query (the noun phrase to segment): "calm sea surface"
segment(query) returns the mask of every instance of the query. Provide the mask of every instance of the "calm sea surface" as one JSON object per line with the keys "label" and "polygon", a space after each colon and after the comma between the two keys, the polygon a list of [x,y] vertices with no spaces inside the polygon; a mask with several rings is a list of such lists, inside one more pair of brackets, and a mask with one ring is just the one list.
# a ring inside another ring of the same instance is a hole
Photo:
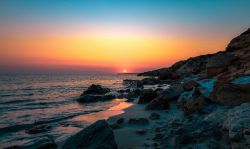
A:
{"label": "calm sea surface", "polygon": [[[40,141],[45,138],[51,138],[58,142],[65,140],[69,136],[83,128],[92,121],[84,120],[79,121],[77,117],[100,111],[105,110],[115,105],[119,104],[119,100],[86,104],[80,104],[76,102],[77,97],[91,84],[100,84],[115,90],[125,88],[122,84],[122,79],[141,79],[134,75],[0,75],[0,149],[12,145],[28,145]],[[27,130],[31,129],[36,124],[41,124],[39,123],[46,124],[48,127],[47,131],[34,134],[28,134]]]}

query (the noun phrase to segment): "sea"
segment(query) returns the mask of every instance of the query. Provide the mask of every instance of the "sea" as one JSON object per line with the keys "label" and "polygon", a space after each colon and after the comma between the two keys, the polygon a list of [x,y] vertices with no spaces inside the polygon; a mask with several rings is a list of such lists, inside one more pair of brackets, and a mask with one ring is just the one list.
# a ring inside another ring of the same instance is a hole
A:
{"label": "sea", "polygon": [[[101,115],[86,118],[86,115],[90,115],[97,112],[104,111],[124,101],[118,99],[110,101],[84,104],[78,103],[76,100],[85,89],[92,84],[99,84],[114,90],[124,89],[127,87],[123,85],[123,79],[142,79],[134,74],[120,75],[116,74],[108,75],[98,75],[0,75],[0,148],[3,148],[16,145],[24,146],[28,146],[33,144],[40,143],[47,139],[52,139],[56,142],[62,142],[70,136],[81,130],[94,121],[99,119],[103,119],[105,117]],[[32,131],[33,126],[40,124],[45,126],[41,128],[41,131]]]}

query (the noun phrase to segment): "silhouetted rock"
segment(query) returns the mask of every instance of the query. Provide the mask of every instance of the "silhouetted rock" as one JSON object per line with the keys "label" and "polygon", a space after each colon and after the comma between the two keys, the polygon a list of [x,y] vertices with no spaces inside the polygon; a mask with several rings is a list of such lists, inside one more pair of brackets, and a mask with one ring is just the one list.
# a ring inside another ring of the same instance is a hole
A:
{"label": "silhouetted rock", "polygon": [[155,98],[157,97],[157,95],[155,91],[151,89],[144,89],[140,94],[140,95],[138,103],[139,104],[149,103],[151,101]]}
{"label": "silhouetted rock", "polygon": [[116,96],[111,94],[99,95],[89,94],[86,94],[82,95],[77,99],[79,103],[80,102],[84,103],[93,102],[106,101],[111,100],[116,98]]}
{"label": "silhouetted rock", "polygon": [[117,149],[117,146],[114,137],[112,129],[109,127],[108,123],[104,120],[100,120],[96,122],[83,130],[79,132],[75,135],[69,138],[65,143],[62,148],[63,149]]}
{"label": "silhouetted rock", "polygon": [[124,121],[124,118],[119,118],[116,122],[117,124],[121,124],[124,123],[125,119]]}
{"label": "silhouetted rock", "polygon": [[168,96],[161,95],[151,101],[146,107],[145,109],[148,110],[164,110],[169,109],[169,107]]}
{"label": "silhouetted rock", "polygon": [[223,80],[218,80],[215,84],[214,88],[211,94],[211,100],[218,103],[230,105],[239,105],[246,102],[250,102],[250,84],[243,84],[245,85],[237,84],[233,84],[227,81]]}
{"label": "silhouetted rock", "polygon": [[86,91],[84,91],[82,95],[91,94],[100,95],[105,94],[111,91],[110,90],[110,89],[102,87],[101,85],[97,85],[93,84],[89,87],[88,87]]}

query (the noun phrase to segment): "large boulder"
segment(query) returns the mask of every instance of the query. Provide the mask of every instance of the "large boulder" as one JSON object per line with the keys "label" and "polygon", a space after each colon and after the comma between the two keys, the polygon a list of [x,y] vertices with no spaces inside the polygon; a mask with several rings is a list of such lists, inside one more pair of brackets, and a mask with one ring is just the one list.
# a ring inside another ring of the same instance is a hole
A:
{"label": "large boulder", "polygon": [[110,89],[100,86],[102,85],[97,85],[93,84],[89,87],[88,87],[86,91],[84,91],[82,95],[91,94],[100,95],[105,94],[111,91],[110,90]]}
{"label": "large boulder", "polygon": [[162,95],[160,96],[159,96],[151,101],[146,107],[145,109],[148,110],[164,110],[169,109],[169,104],[167,96]]}
{"label": "large boulder", "polygon": [[140,95],[138,103],[139,104],[149,103],[151,101],[155,98],[157,97],[157,95],[156,91],[155,91],[151,89],[144,89],[140,94]]}
{"label": "large boulder", "polygon": [[63,146],[62,149],[117,149],[117,145],[115,141],[114,135],[112,130],[109,126],[107,122],[104,120],[100,120],[96,122],[83,130],[79,132],[75,135],[71,137],[67,140],[66,141]]}
{"label": "large boulder", "polygon": [[186,93],[185,93],[179,97],[178,102],[178,103],[186,114],[188,114],[200,111],[201,110],[206,106],[209,104],[209,99],[208,99],[204,96],[202,94],[198,88],[194,88],[192,92]]}
{"label": "large boulder", "polygon": [[224,122],[224,126],[223,126],[225,130],[228,130],[228,136],[230,140],[230,144],[232,149],[245,149],[250,148],[250,103],[246,103],[232,109],[228,112],[226,121]]}
{"label": "large boulder", "polygon": [[83,103],[96,102],[103,101],[101,102],[111,100],[116,98],[116,96],[111,94],[100,95],[90,94],[84,94],[80,96],[77,100],[77,101]]}
{"label": "large boulder", "polygon": [[234,84],[229,82],[225,80],[218,80],[215,84],[214,88],[211,94],[211,100],[214,102],[229,105],[239,105],[243,103],[250,102],[250,84]]}

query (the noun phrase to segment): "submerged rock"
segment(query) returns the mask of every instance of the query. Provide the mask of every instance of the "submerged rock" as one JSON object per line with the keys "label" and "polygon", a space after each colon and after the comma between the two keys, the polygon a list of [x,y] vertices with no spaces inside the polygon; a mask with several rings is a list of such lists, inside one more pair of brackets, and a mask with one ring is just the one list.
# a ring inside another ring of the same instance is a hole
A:
{"label": "submerged rock", "polygon": [[97,85],[93,84],[89,87],[88,87],[86,91],[85,90],[81,96],[83,95],[90,94],[100,95],[105,94],[111,91],[110,90],[110,89],[100,86],[102,85]]}
{"label": "submerged rock", "polygon": [[64,144],[62,148],[63,149],[117,149],[117,145],[115,141],[113,132],[111,128],[109,127],[108,123],[104,120],[100,120],[98,121],[86,128],[75,135],[69,138]]}
{"label": "submerged rock", "polygon": [[78,102],[86,103],[91,102],[106,101],[111,100],[116,98],[116,96],[111,94],[101,95],[85,94],[83,95],[81,95],[78,99],[77,98]]}
{"label": "submerged rock", "polygon": [[149,103],[151,101],[158,96],[157,95],[157,94],[154,90],[150,89],[144,89],[140,94],[139,100],[138,103],[139,104]]}
{"label": "submerged rock", "polygon": [[222,80],[218,80],[216,83],[214,88],[211,94],[211,99],[214,103],[215,102],[228,105],[239,105],[243,103],[250,102],[250,84],[235,84]]}

